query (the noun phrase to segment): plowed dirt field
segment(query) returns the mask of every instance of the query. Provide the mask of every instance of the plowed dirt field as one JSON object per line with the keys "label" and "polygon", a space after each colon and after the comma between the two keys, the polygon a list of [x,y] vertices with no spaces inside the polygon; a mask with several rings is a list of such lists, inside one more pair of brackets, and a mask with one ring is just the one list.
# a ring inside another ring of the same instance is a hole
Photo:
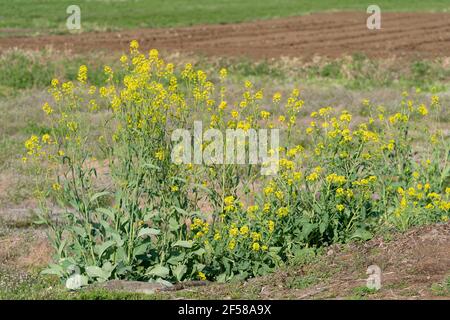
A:
{"label": "plowed dirt field", "polygon": [[86,33],[68,35],[45,35],[33,37],[18,37],[4,33],[0,40],[0,52],[12,47],[35,49],[47,47],[75,52],[84,52],[96,50],[117,51],[125,51],[131,39],[138,39],[144,49],[157,48],[162,50],[199,53],[210,56],[246,56],[259,59],[285,56],[309,58],[315,55],[331,57],[337,57],[358,52],[373,57],[403,56],[417,58],[443,56],[450,56],[450,14],[444,13],[382,13],[381,30],[368,30],[366,26],[367,14],[359,12],[341,12],[339,13],[320,13],[296,17],[236,24],[216,25],[202,25],[190,27],[161,29],[139,29],[116,32]]}

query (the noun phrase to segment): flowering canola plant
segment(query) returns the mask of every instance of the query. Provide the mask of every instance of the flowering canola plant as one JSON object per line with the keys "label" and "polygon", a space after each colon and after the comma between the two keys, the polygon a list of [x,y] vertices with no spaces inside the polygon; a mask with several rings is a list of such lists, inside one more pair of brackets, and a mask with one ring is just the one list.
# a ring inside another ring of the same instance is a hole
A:
{"label": "flowering canola plant", "polygon": [[[121,57],[121,70],[115,71],[105,65],[106,82],[100,87],[89,85],[88,68],[81,65],[76,83],[53,80],[49,89],[52,99],[44,104],[42,109],[51,125],[51,132],[42,136],[32,135],[25,143],[26,153],[23,159],[46,183],[38,185],[36,193],[41,205],[41,222],[49,226],[49,235],[55,250],[55,261],[46,271],[66,279],[77,269],[86,283],[117,278],[122,279],[180,281],[191,279],[226,281],[265,274],[296,257],[304,247],[320,246],[357,239],[367,239],[379,230],[405,230],[414,225],[448,220],[450,206],[449,169],[449,145],[441,131],[430,132],[430,142],[416,154],[411,133],[442,108],[438,97],[434,96],[428,106],[409,100],[406,93],[399,109],[392,114],[365,101],[363,105],[369,115],[364,121],[355,121],[350,112],[324,107],[311,113],[309,126],[301,127],[299,113],[305,107],[299,90],[295,89],[284,99],[280,92],[270,96],[271,109],[263,104],[265,93],[246,80],[241,98],[229,97],[227,69],[221,69],[212,81],[205,72],[187,64],[182,69],[164,61],[154,49],[146,55],[140,52],[138,42],[132,41],[129,54]],[[281,128],[284,133],[284,144],[280,147],[279,172],[272,176],[260,176],[259,165],[176,164],[171,161],[172,142],[169,135],[175,128],[190,128],[196,118],[200,118],[212,128],[220,129]],[[50,202],[54,202],[66,211],[55,220]]]}

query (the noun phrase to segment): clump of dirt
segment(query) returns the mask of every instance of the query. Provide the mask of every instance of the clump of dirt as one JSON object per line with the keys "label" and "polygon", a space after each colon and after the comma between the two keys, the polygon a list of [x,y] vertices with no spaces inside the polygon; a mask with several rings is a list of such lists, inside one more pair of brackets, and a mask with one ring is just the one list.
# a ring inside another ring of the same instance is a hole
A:
{"label": "clump of dirt", "polygon": [[[341,248],[342,251],[327,257],[329,267],[336,264],[343,273],[335,273],[336,281],[330,280],[335,286],[335,290],[350,296],[355,293],[355,286],[365,286],[367,278],[366,271],[368,266],[375,265],[381,267],[382,287],[380,291],[369,295],[373,298],[385,298],[389,299],[402,298],[432,298],[433,294],[430,289],[433,284],[441,281],[450,276],[450,223],[425,226],[420,228],[413,229],[403,234],[397,234],[390,240],[380,237],[361,244],[354,244]],[[338,280],[343,277],[343,281]]]}
{"label": "clump of dirt", "polygon": [[17,229],[13,228],[8,228],[8,230],[3,230],[2,235],[0,238],[0,266],[7,266],[25,270],[30,269],[44,267],[51,261],[52,250],[48,241],[44,230],[31,228],[21,228]]}
{"label": "clump of dirt", "polygon": [[33,266],[31,267],[37,266],[39,267],[48,265],[51,261],[52,249],[46,238],[39,237],[33,244],[29,249],[27,253],[19,257],[16,264],[20,267],[28,267]]}

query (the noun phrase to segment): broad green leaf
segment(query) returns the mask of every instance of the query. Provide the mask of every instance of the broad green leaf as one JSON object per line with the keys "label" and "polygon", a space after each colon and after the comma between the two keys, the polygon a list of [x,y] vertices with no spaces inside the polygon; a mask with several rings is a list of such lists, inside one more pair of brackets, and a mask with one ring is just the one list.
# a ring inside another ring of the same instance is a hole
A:
{"label": "broad green leaf", "polygon": [[101,192],[95,194],[90,198],[90,202],[93,202],[99,198],[110,194],[109,192],[105,191]]}
{"label": "broad green leaf", "polygon": [[61,258],[62,254],[62,253],[67,243],[67,239],[63,239],[60,244],[58,250],[58,254]]}
{"label": "broad green leaf", "polygon": [[112,220],[116,219],[115,218],[114,213],[111,209],[105,208],[97,208],[96,211],[107,216],[108,217]]}
{"label": "broad green leaf", "polygon": [[191,240],[179,240],[171,245],[174,247],[175,247],[179,246],[177,247],[191,248],[193,244],[193,241]]}
{"label": "broad green leaf", "polygon": [[200,263],[196,263],[198,264],[195,264],[193,270],[201,271],[207,266],[205,265]]}
{"label": "broad green leaf", "polygon": [[45,274],[56,275],[60,277],[63,277],[64,275],[64,271],[62,267],[56,264],[50,264],[47,268],[41,271],[41,274]]}
{"label": "broad green leaf", "polygon": [[273,253],[278,254],[282,248],[283,247],[270,247],[269,251]]}
{"label": "broad green leaf", "polygon": [[173,207],[177,212],[182,214],[183,215],[187,216],[189,215],[188,212],[183,209],[176,206],[173,206]]}
{"label": "broad green leaf", "polygon": [[206,250],[203,248],[199,248],[199,249],[194,251],[193,253],[199,256],[204,255],[202,254],[206,253]]}
{"label": "broad green leaf", "polygon": [[170,271],[168,268],[160,265],[158,265],[150,269],[147,273],[149,275],[157,276],[163,278],[169,275]]}
{"label": "broad green leaf", "polygon": [[116,243],[115,241],[111,240],[110,240],[103,243],[95,245],[94,250],[98,255],[101,259],[101,257],[105,251]]}
{"label": "broad green leaf", "polygon": [[326,229],[328,225],[328,222],[322,221],[319,226],[319,230],[320,234],[323,234]]}
{"label": "broad green leaf", "polygon": [[350,238],[351,239],[360,239],[364,241],[366,241],[372,238],[373,236],[374,235],[370,232],[364,229],[359,229],[355,231]]}
{"label": "broad green leaf", "polygon": [[178,230],[180,226],[179,222],[175,219],[174,218],[170,218],[169,221],[169,227],[171,231],[176,231]]}
{"label": "broad green leaf", "polygon": [[116,253],[116,260],[117,262],[124,261],[127,259],[127,255],[124,247],[122,246],[120,247],[118,247]]}
{"label": "broad green leaf", "polygon": [[140,237],[146,236],[149,235],[158,235],[160,234],[160,230],[152,228],[145,227],[145,228],[140,229],[137,236]]}
{"label": "broad green leaf", "polygon": [[104,263],[102,267],[102,270],[109,273],[110,275],[114,269],[115,269],[116,265],[114,265],[110,262],[108,261]]}
{"label": "broad green leaf", "polygon": [[225,273],[221,273],[223,274],[218,275],[216,279],[217,282],[221,283],[225,283],[227,278],[227,274]]}
{"label": "broad green leaf", "polygon": [[105,220],[102,220],[99,222],[102,227],[103,225],[103,229],[104,228],[106,233],[109,234],[111,232],[113,232],[113,230],[109,223]]}
{"label": "broad green leaf", "polygon": [[103,279],[103,280],[107,280],[109,278],[110,274],[109,272],[106,272],[99,267],[97,266],[90,266],[86,267],[86,273],[87,273],[89,277]]}
{"label": "broad green leaf", "polygon": [[307,238],[312,231],[313,231],[316,226],[315,224],[307,223],[306,222],[303,226],[302,230],[302,234],[304,238]]}
{"label": "broad green leaf", "polygon": [[173,273],[179,282],[180,281],[181,281],[183,277],[187,271],[187,267],[185,265],[181,265],[181,264],[174,268],[172,268]]}
{"label": "broad green leaf", "polygon": [[133,251],[133,254],[137,256],[140,255],[144,254],[148,252],[151,245],[151,243],[143,243],[143,244],[136,246]]}
{"label": "broad green leaf", "polygon": [[174,286],[173,285],[173,284],[166,280],[159,278],[153,281],[156,283],[158,283],[163,285],[169,288]]}
{"label": "broad green leaf", "polygon": [[150,163],[147,163],[145,164],[141,167],[145,168],[157,170],[158,170],[162,169],[160,167]]}
{"label": "broad green leaf", "polygon": [[185,254],[184,252],[180,253],[181,254],[171,256],[167,261],[168,264],[172,265],[176,265],[183,261],[184,260],[186,255]]}
{"label": "broad green leaf", "polygon": [[132,267],[131,266],[127,266],[121,265],[116,268],[116,274],[119,275],[123,275],[131,271],[132,271]]}
{"label": "broad green leaf", "polygon": [[76,234],[82,238],[85,238],[87,235],[86,231],[84,231],[86,230],[78,226],[73,225],[75,226],[71,226],[70,229],[74,231]]}

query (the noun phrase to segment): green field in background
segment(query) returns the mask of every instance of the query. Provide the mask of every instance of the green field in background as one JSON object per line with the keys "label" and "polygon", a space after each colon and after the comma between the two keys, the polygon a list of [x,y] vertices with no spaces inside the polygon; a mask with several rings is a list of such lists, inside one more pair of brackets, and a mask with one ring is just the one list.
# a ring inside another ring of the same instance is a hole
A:
{"label": "green field in background", "polygon": [[391,11],[450,11],[450,0],[379,0],[375,1],[345,0],[212,0],[199,0],[193,1],[181,0],[40,0],[0,0],[0,29],[25,29],[27,33],[40,32],[66,32],[65,25],[67,16],[66,9],[69,5],[76,4],[80,6],[82,27],[85,30],[115,30],[128,28],[184,26],[188,25],[210,23],[228,23],[299,15],[314,12],[345,10],[357,10],[365,11],[368,5],[376,3],[382,10]]}

